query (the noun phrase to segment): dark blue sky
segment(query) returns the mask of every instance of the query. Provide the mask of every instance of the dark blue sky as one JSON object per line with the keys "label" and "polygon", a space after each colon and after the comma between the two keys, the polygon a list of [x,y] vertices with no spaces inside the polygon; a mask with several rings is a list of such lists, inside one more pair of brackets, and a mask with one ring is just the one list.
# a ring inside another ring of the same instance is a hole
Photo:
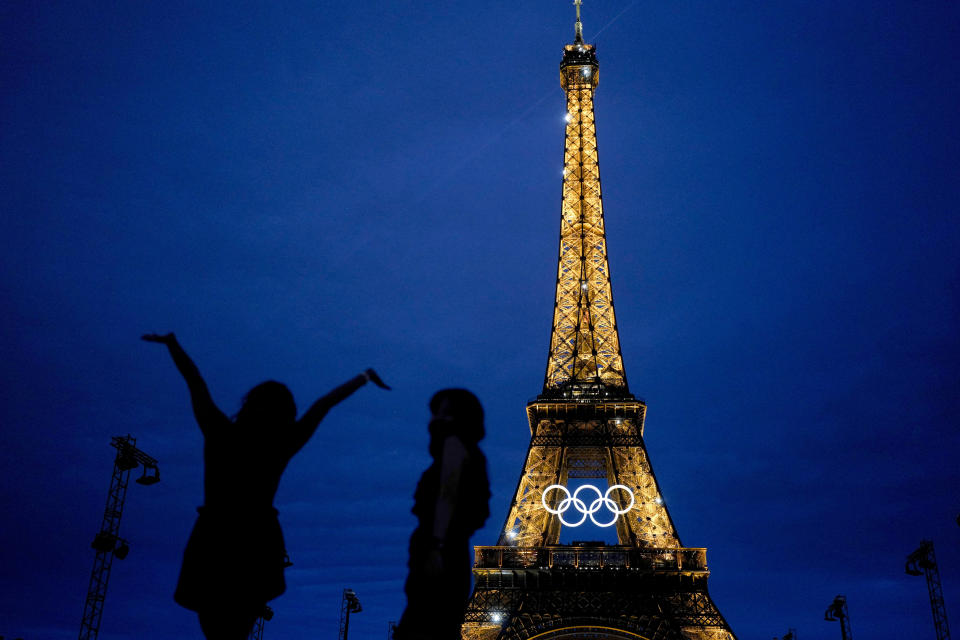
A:
{"label": "dark blue sky", "polygon": [[[555,281],[564,123],[557,64],[573,32],[573,9],[566,1],[460,3],[382,2],[12,2],[0,6],[0,300],[1,417],[0,636],[60,640],[77,634],[112,462],[111,435],[130,433],[161,463],[161,484],[131,487],[121,528],[133,551],[113,567],[101,639],[200,638],[194,616],[171,602],[181,553],[201,498],[201,442],[182,383],[161,347],[139,342],[141,332],[174,330],[201,367],[220,406],[232,414],[246,390],[267,377],[286,381],[302,406],[368,365],[377,368],[396,391],[363,390],[334,411],[288,470],[276,499],[295,565],[264,637],[295,640],[336,634],[340,590],[353,587],[365,608],[351,623],[351,639],[381,640],[401,611],[412,489],[426,462],[426,401],[437,388],[458,384],[477,391],[487,410],[493,515],[474,543],[494,544],[522,466],[529,438],[523,406],[542,387]],[[960,10],[955,2],[657,2],[586,0],[583,30],[602,63],[596,110],[614,297],[630,388],[649,402],[646,440],[664,495],[685,545],[707,546],[713,596],[741,640],[768,639],[794,626],[804,640],[840,637],[822,613],[837,593],[847,594],[854,634],[879,640],[934,636],[925,585],[903,573],[903,558],[925,537],[935,541],[949,614],[960,625],[960,472],[960,333]]]}

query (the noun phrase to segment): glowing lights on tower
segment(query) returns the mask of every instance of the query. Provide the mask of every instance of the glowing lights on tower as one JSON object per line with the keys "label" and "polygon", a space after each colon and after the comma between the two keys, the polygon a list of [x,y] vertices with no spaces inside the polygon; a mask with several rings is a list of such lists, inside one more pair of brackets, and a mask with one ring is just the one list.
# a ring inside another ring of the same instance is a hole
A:
{"label": "glowing lights on tower", "polygon": [[[604,528],[614,525],[619,516],[627,513],[634,507],[636,500],[633,491],[628,487],[620,484],[609,487],[605,493],[594,485],[586,484],[578,488],[571,494],[567,488],[561,485],[556,484],[546,487],[541,496],[541,503],[548,512],[559,516],[560,521],[564,526],[572,528],[582,525],[588,517],[594,525]],[[609,496],[616,490],[625,492],[629,497],[629,505],[621,509],[619,504]],[[547,494],[553,491],[559,491],[566,495],[559,503],[555,509],[548,504]],[[604,507],[614,516],[609,522],[600,522],[593,515]],[[581,518],[575,522],[569,522],[564,519],[564,514],[572,507],[581,514]],[[597,497],[588,504],[579,497],[584,490],[594,492]]]}

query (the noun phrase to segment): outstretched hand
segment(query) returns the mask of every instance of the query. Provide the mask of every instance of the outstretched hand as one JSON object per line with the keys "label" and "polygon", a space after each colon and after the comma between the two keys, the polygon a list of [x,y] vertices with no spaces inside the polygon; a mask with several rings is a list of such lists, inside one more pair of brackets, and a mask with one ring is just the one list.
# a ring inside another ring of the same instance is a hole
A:
{"label": "outstretched hand", "polygon": [[365,373],[369,381],[373,382],[377,386],[383,389],[387,390],[391,390],[391,387],[385,384],[379,376],[372,368],[368,368]]}
{"label": "outstretched hand", "polygon": [[153,333],[149,334],[145,334],[140,338],[145,341],[168,345],[177,341],[174,333],[171,332],[163,335]]}

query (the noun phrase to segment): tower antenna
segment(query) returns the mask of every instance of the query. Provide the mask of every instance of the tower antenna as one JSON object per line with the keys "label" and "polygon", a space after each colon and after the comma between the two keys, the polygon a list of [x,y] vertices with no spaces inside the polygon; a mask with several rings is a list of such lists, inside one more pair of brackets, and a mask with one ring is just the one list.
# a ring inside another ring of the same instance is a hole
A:
{"label": "tower antenna", "polygon": [[580,11],[582,0],[574,0],[574,4],[576,8],[575,39],[575,43],[579,44],[583,43],[582,26]]}

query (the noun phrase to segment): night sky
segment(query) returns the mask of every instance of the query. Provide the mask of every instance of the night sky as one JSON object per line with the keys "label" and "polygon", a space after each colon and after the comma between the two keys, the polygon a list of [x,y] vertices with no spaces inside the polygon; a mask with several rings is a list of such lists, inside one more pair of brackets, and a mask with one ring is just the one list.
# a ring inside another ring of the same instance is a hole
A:
{"label": "night sky", "polygon": [[[9,0],[0,7],[0,420],[0,636],[57,640],[77,637],[113,460],[110,436],[130,433],[160,464],[161,484],[130,487],[120,531],[133,550],[113,567],[100,638],[201,638],[195,615],[172,602],[181,554],[202,497],[201,441],[183,383],[162,346],[140,342],[141,333],[174,331],[200,367],[220,408],[232,415],[249,387],[271,377],[289,384],[302,411],[318,396],[367,367],[376,368],[394,391],[365,387],[331,413],[287,470],[276,501],[294,565],[264,638],[334,638],[341,590],[355,588],[365,610],[351,620],[351,639],[382,640],[401,612],[413,487],[427,463],[427,400],[439,387],[464,386],[476,392],[486,407],[493,515],[473,543],[495,544],[530,443],[524,407],[543,385],[556,274],[565,104],[557,73],[563,45],[573,39],[573,8],[566,0],[467,2],[114,2]],[[768,640],[795,627],[803,640],[840,638],[823,613],[836,594],[846,594],[856,638],[934,638],[925,582],[903,574],[904,557],[926,537],[935,542],[949,617],[960,630],[960,434],[960,7],[950,0],[850,2],[586,0],[584,37],[598,46],[597,126],[613,292],[630,390],[649,403],[645,443],[683,544],[708,547],[711,595],[741,640]]]}

